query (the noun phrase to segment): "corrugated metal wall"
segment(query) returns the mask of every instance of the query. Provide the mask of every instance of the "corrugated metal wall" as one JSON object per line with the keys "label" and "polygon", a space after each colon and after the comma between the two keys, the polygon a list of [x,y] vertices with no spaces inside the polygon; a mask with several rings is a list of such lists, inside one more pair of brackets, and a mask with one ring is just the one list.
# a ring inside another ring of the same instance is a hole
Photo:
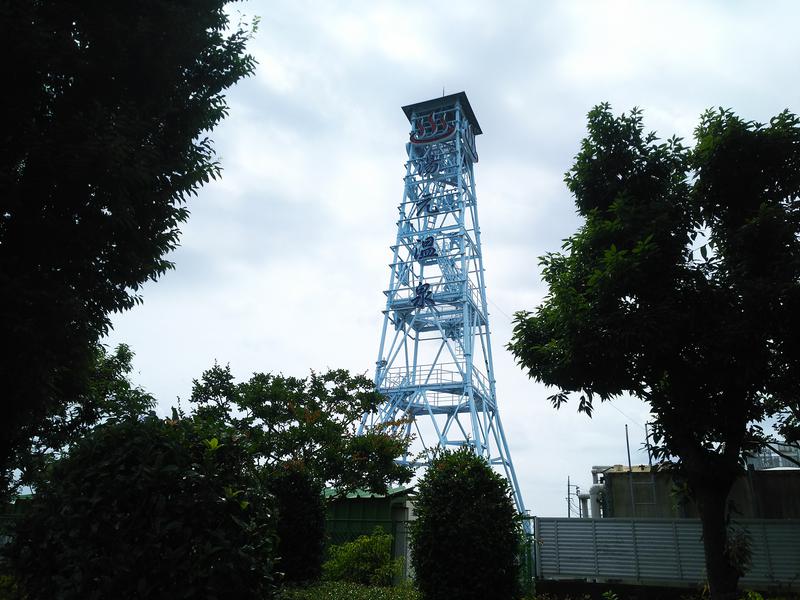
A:
{"label": "corrugated metal wall", "polygon": [[[535,524],[537,576],[546,579],[576,578],[594,580],[638,583],[698,585],[706,580],[700,521],[695,519],[579,519],[536,517]],[[741,581],[743,586],[800,585],[800,520],[744,519],[736,524],[748,534],[752,552],[752,568]]]}

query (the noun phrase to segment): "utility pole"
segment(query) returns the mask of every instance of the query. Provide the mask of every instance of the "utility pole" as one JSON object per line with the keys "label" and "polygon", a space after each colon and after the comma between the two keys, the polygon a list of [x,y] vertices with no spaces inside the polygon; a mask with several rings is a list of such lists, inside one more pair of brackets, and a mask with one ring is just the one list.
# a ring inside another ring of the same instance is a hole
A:
{"label": "utility pole", "polygon": [[571,508],[570,495],[571,487],[570,482],[570,478],[568,475],[567,480],[567,493],[566,497],[567,507],[567,514],[568,518],[571,518]]}
{"label": "utility pole", "polygon": [[625,424],[625,434],[627,454],[629,470],[629,484],[631,503],[632,514],[635,519],[636,513],[635,499],[633,485],[633,476],[631,458],[629,441],[628,430],[628,426],[629,425]]}
{"label": "utility pole", "polygon": [[[576,498],[579,492],[579,486],[572,484],[571,483],[569,475],[567,478],[567,493],[566,497],[567,507],[567,514],[568,518],[571,518],[571,502],[572,490],[574,487]],[[578,516],[581,517],[583,516],[581,512],[580,501],[578,501]]]}

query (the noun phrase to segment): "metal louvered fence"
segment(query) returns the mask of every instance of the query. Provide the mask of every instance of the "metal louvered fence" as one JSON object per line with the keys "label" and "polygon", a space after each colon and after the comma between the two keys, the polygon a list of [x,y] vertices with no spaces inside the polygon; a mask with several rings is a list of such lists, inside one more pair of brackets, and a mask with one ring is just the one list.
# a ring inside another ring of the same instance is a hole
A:
{"label": "metal louvered fence", "polygon": [[[695,519],[626,519],[620,518],[598,519],[537,518],[535,522],[535,560],[537,577],[545,579],[582,579],[607,582],[695,586],[706,580],[700,520]],[[742,586],[800,588],[800,520],[760,519],[741,519],[735,526],[745,533],[751,552],[751,568],[741,580]]]}

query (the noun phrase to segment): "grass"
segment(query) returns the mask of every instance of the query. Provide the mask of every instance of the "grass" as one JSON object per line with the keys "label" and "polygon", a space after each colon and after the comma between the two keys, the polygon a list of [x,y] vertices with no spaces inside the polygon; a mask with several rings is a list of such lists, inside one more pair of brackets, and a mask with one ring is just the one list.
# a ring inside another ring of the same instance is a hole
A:
{"label": "grass", "polygon": [[421,600],[419,593],[412,587],[407,585],[396,587],[387,587],[367,586],[344,582],[324,582],[304,588],[287,589],[283,593],[280,600]]}

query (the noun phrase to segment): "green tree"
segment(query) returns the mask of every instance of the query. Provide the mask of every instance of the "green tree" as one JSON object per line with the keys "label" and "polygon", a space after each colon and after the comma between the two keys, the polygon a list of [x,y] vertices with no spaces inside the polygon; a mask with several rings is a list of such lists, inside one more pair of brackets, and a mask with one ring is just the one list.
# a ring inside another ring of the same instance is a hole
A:
{"label": "green tree", "polygon": [[412,559],[417,584],[425,600],[444,600],[454,598],[462,600],[481,600],[487,598],[506,600],[518,597],[518,550],[523,535],[510,488],[506,480],[489,466],[485,459],[474,454],[470,448],[463,447],[454,452],[444,451],[435,457],[417,486],[418,494],[415,503],[416,520],[411,523]]}
{"label": "green tree", "polygon": [[70,447],[101,423],[121,421],[143,416],[156,406],[155,399],[139,387],[132,383],[129,376],[132,370],[133,353],[127,345],[121,344],[109,353],[103,345],[93,346],[92,361],[85,390],[72,401],[55,406],[43,422],[25,428],[20,437],[29,440],[28,446],[18,445],[11,464],[19,470],[12,489],[22,485],[35,487],[48,477],[52,463],[68,451]]}
{"label": "green tree", "polygon": [[109,327],[109,313],[127,309],[141,300],[137,292],[145,281],[158,279],[172,264],[163,257],[178,244],[179,224],[189,216],[185,201],[204,183],[219,175],[220,167],[207,134],[228,112],[222,92],[253,71],[255,60],[244,51],[250,31],[230,23],[225,9],[229,0],[110,2],[75,0],[34,0],[0,3],[0,39],[4,45],[3,81],[8,82],[0,99],[0,113],[5,115],[0,144],[0,337],[4,356],[1,373],[5,406],[0,425],[0,476],[8,482],[14,448],[28,443],[27,432],[83,392],[95,342]]}
{"label": "green tree", "polygon": [[10,563],[25,598],[33,600],[112,598],[248,598],[261,600],[273,596],[273,560],[275,544],[272,500],[240,436],[221,430],[218,437],[207,438],[193,421],[175,416],[167,421],[151,416],[139,421],[134,419],[99,426],[74,446],[68,455],[55,464],[53,476],[41,486],[17,528],[9,553]]}
{"label": "green tree", "polygon": [[313,372],[306,379],[257,372],[247,381],[236,384],[229,366],[215,365],[194,382],[191,398],[197,418],[213,424],[223,423],[247,437],[256,458],[261,464],[274,465],[290,462],[300,465],[319,483],[332,485],[342,493],[358,488],[365,488],[377,493],[385,493],[390,482],[408,482],[413,474],[410,468],[397,464],[394,460],[406,451],[409,439],[380,430],[365,431],[358,435],[357,426],[362,414],[375,410],[382,400],[372,381],[362,375],[352,375],[345,370],[331,370],[321,374]]}
{"label": "green tree", "polygon": [[676,138],[660,143],[652,133],[645,135],[639,110],[615,118],[606,103],[589,112],[588,134],[566,179],[585,224],[563,243],[562,252],[549,253],[540,260],[549,294],[535,312],[517,312],[510,349],[532,378],[558,388],[550,400],[558,408],[573,394],[579,396],[578,410],[591,415],[595,403],[628,393],[648,403],[653,414],[657,456],[674,462],[684,477],[701,515],[708,578],[713,599],[734,597],[740,573],[729,544],[727,495],[741,471],[742,454],[763,439],[757,422],[794,400],[800,383],[800,144],[800,123],[795,115],[785,111],[765,125],[744,121],[727,110],[705,112],[695,132],[696,147],[688,149]]}
{"label": "green tree", "polygon": [[313,372],[305,379],[256,372],[248,381],[236,383],[229,367],[216,364],[194,381],[191,399],[194,418],[211,432],[224,428],[237,432],[246,442],[255,462],[269,471],[270,485],[277,497],[280,567],[288,583],[315,580],[320,573],[324,540],[324,506],[321,494],[322,486],[329,483],[342,495],[356,488],[365,488],[377,493],[386,493],[389,483],[410,481],[412,470],[397,464],[393,461],[407,450],[409,439],[380,430],[371,430],[358,434],[357,425],[362,414],[375,410],[382,400],[371,381],[362,375],[350,375],[346,370],[331,370],[321,374]]}

